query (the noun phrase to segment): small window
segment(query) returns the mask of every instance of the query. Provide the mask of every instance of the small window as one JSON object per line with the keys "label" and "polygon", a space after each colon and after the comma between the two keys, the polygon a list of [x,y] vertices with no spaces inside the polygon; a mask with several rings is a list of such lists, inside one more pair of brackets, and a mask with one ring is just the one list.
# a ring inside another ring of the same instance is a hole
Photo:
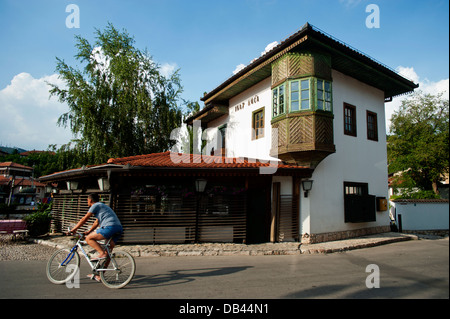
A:
{"label": "small window", "polygon": [[306,110],[311,108],[310,103],[310,80],[308,79],[306,80],[301,80],[301,108],[302,110]]}
{"label": "small window", "polygon": [[331,82],[323,80],[318,79],[317,82],[317,109],[320,110],[332,112],[332,105]]}
{"label": "small window", "polygon": [[344,195],[355,195],[364,196],[368,194],[368,184],[366,183],[360,183],[348,182],[344,182]]}
{"label": "small window", "polygon": [[224,156],[226,155],[226,134],[227,126],[226,124],[218,128],[218,130],[220,134],[219,136],[221,145],[221,155]]}
{"label": "small window", "polygon": [[310,85],[310,79],[291,81],[290,84],[290,111],[308,110],[311,109],[311,105],[310,92],[311,92]]}
{"label": "small window", "polygon": [[357,137],[356,122],[356,107],[349,104],[344,103],[344,134],[347,135],[353,136]]}
{"label": "small window", "polygon": [[277,116],[285,113],[285,107],[284,103],[285,99],[285,88],[284,84],[274,89],[273,90],[272,111],[273,109],[272,117],[276,117]]}
{"label": "small window", "polygon": [[291,105],[290,110],[293,111],[299,111],[300,99],[299,81],[292,81],[290,87],[290,97],[291,97],[290,101]]}
{"label": "small window", "polygon": [[367,138],[370,140],[374,141],[378,141],[378,133],[377,118],[377,114],[369,111],[367,111]]}
{"label": "small window", "polygon": [[252,119],[252,139],[258,139],[264,137],[264,108],[262,108],[252,113],[253,114]]}

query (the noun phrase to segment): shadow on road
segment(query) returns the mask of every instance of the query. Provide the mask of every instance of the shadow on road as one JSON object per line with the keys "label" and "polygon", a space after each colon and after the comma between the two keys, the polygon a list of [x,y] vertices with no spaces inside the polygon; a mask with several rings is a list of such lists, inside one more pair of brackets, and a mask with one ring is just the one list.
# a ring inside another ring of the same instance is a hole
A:
{"label": "shadow on road", "polygon": [[252,266],[245,266],[243,267],[234,267],[212,268],[197,269],[179,270],[173,270],[163,274],[145,276],[147,275],[135,275],[132,281],[128,286],[130,288],[142,288],[162,286],[168,286],[182,284],[190,282],[203,277],[223,276],[232,274],[252,268]]}

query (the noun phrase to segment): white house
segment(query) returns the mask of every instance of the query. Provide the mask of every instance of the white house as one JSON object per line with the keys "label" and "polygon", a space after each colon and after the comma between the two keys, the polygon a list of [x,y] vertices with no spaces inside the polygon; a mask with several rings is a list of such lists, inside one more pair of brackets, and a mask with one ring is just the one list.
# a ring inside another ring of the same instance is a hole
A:
{"label": "white house", "polygon": [[[256,60],[203,97],[205,108],[188,119],[187,124],[199,119],[207,132],[208,140],[214,140],[218,135],[219,146],[211,151],[225,150],[227,157],[241,157],[263,159],[278,159],[314,169],[311,179],[313,183],[312,188],[308,193],[299,192],[299,230],[303,241],[325,241],[378,232],[389,231],[389,219],[386,203],[388,196],[388,184],[385,115],[384,105],[394,97],[414,90],[418,86],[380,63],[321,32],[307,23],[302,29]],[[276,201],[275,196],[295,194],[295,183],[302,183],[289,176],[272,176],[272,203]]]}
{"label": "white house", "polygon": [[85,202],[88,193],[95,191],[116,211],[125,229],[124,241],[140,243],[195,242],[243,242],[247,243],[291,241],[317,242],[341,239],[391,230],[387,207],[388,185],[384,103],[396,96],[413,91],[418,86],[376,61],[307,24],[297,32],[240,70],[203,97],[204,108],[186,120],[187,125],[202,126],[207,144],[201,154],[180,154],[180,150],[110,160],[104,164],[57,173],[39,178],[43,183],[59,184],[54,194],[54,225],[60,230],[79,219],[87,208]]}

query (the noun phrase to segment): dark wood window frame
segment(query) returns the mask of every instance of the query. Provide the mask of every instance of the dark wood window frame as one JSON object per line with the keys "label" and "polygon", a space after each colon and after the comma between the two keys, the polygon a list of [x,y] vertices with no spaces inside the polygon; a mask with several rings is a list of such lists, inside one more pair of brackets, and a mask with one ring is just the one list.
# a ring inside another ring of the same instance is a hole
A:
{"label": "dark wood window frame", "polygon": [[265,123],[264,124],[265,118],[265,107],[255,110],[252,114],[252,140],[256,140],[264,137]]}
{"label": "dark wood window frame", "polygon": [[356,107],[347,103],[344,103],[344,109],[343,107],[344,113],[344,134],[347,135],[356,137],[357,135],[356,111]]}
{"label": "dark wood window frame", "polygon": [[226,136],[227,124],[224,124],[218,128],[218,132],[220,132],[221,144],[221,156],[226,156]]}
{"label": "dark wood window frame", "polygon": [[371,112],[372,111],[367,111],[366,120],[367,118],[367,136],[368,140],[377,141],[378,141],[378,126],[377,113]]}

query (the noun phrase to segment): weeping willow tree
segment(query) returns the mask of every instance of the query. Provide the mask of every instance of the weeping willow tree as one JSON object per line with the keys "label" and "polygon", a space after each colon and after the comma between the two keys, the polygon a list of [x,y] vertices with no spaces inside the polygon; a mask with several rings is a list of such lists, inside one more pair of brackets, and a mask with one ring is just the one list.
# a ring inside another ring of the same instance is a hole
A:
{"label": "weeping willow tree", "polygon": [[59,116],[58,125],[70,128],[76,139],[61,148],[62,152],[71,150],[80,156],[80,160],[84,164],[103,163],[113,157],[122,157],[166,151],[171,148],[170,132],[181,124],[182,112],[178,105],[182,89],[178,71],[168,76],[161,75],[161,67],[153,61],[147,50],[142,51],[136,48],[134,39],[125,31],[119,32],[111,23],[102,31],[96,29],[94,45],[80,36],[76,36],[76,58],[82,66],[82,70],[68,65],[58,57],[56,71],[65,83],[64,87],[50,83],[50,94],[69,106],[69,111]]}

